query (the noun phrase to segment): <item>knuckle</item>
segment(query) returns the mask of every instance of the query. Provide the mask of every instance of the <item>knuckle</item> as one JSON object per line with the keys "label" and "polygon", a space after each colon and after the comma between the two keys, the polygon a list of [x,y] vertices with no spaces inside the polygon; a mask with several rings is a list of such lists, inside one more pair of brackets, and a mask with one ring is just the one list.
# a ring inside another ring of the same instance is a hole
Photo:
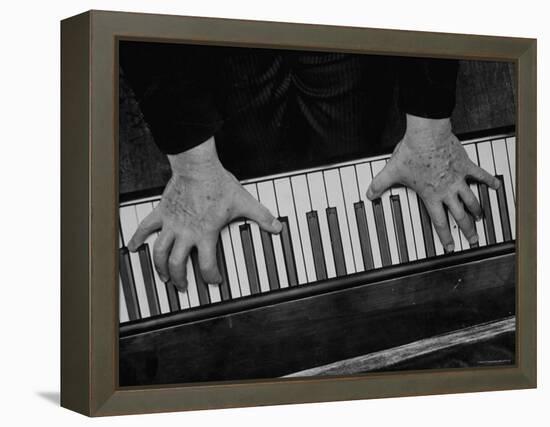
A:
{"label": "knuckle", "polygon": [[182,265],[182,261],[174,257],[170,257],[168,261],[168,265],[170,269],[175,271]]}
{"label": "knuckle", "polygon": [[432,219],[432,221],[435,227],[439,229],[442,229],[446,228],[447,224],[446,218],[436,217]]}
{"label": "knuckle", "polygon": [[160,262],[166,259],[167,254],[165,249],[159,245],[155,245],[153,249],[153,256],[154,260],[158,260]]}
{"label": "knuckle", "polygon": [[465,211],[463,210],[459,210],[461,211],[455,212],[454,216],[455,220],[459,223],[463,223],[467,221],[468,220],[468,216],[467,216]]}

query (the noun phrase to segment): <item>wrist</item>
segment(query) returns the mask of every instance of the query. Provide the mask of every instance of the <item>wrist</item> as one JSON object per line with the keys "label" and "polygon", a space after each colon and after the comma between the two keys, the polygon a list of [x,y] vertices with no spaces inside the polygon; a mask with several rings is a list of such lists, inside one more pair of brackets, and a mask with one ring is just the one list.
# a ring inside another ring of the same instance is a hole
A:
{"label": "wrist", "polygon": [[405,139],[408,145],[413,148],[428,145],[432,146],[446,144],[452,134],[452,128],[450,118],[436,119],[432,119],[415,116],[408,114],[406,116],[406,130]]}
{"label": "wrist", "polygon": [[221,167],[221,163],[219,160],[216,149],[214,137],[212,137],[199,145],[192,148],[181,153],[172,155],[167,155],[171,168],[173,176],[178,176],[186,178],[196,178],[201,176],[215,168]]}

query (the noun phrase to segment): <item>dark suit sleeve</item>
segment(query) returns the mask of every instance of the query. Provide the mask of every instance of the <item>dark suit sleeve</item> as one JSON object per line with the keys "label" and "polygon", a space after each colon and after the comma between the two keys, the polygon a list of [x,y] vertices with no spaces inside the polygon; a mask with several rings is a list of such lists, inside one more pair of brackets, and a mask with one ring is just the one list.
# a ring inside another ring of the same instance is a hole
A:
{"label": "dark suit sleeve", "polygon": [[456,99],[456,83],[458,68],[458,60],[419,58],[401,58],[398,63],[399,91],[399,100],[401,109],[406,113],[420,117],[438,119],[450,117],[454,108]]}
{"label": "dark suit sleeve", "polygon": [[217,70],[216,55],[199,46],[159,43],[121,41],[119,49],[120,64],[124,77],[133,90],[142,112],[156,143],[162,152],[169,154],[180,153],[202,143],[215,134],[223,122],[215,103],[215,74]]}

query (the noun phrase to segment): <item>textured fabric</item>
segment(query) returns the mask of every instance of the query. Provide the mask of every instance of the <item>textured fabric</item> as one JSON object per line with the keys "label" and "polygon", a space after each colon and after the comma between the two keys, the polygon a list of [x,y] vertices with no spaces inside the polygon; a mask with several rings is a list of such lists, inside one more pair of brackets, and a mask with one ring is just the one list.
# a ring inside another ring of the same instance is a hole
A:
{"label": "textured fabric", "polygon": [[207,50],[200,46],[188,46],[162,43],[122,42],[119,51],[119,57],[123,75],[134,91],[143,114],[154,136],[155,141],[163,153],[172,154],[183,151],[204,141],[216,133],[223,122],[214,103],[215,87],[212,83],[215,79],[215,57],[209,56]]}
{"label": "textured fabric", "polygon": [[261,170],[263,162],[278,170],[293,167],[292,163],[304,160],[314,164],[322,160],[340,160],[359,153],[365,145],[377,144],[388,114],[388,109],[397,87],[399,104],[404,112],[431,118],[450,117],[454,104],[458,61],[446,60],[391,57],[337,53],[201,46],[135,42],[120,42],[120,63],[126,78],[133,89],[156,142],[164,153],[172,154],[188,150],[215,134],[220,157],[238,165],[235,159],[244,153],[258,163],[257,169]]}

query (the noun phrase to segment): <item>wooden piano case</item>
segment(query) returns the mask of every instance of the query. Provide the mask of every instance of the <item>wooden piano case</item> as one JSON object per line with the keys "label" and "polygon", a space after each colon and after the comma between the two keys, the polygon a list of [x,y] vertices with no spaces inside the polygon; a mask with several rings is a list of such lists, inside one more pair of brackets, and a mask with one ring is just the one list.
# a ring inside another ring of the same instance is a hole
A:
{"label": "wooden piano case", "polygon": [[[161,318],[127,324],[121,328],[120,353],[120,384],[124,386],[272,378],[401,345],[487,322],[513,316],[515,312],[515,246],[511,243],[415,263],[352,275],[342,279],[332,279],[307,287],[291,288],[277,292],[171,315]],[[391,368],[391,364],[376,369]]]}
{"label": "wooden piano case", "polygon": [[[62,21],[62,156],[61,405],[91,416],[199,409],[536,387],[536,42],[529,39],[443,34],[93,11]],[[118,208],[117,95],[117,40],[121,37],[214,44],[332,50],[360,53],[446,57],[513,61],[517,68],[517,236],[515,244],[505,244],[354,275],[256,297],[119,326],[118,317],[117,212]],[[423,370],[416,359],[426,338],[449,354],[456,345],[469,345],[485,339],[501,340],[516,348],[507,366],[481,366],[477,368]],[[399,349],[397,358],[379,357],[389,348]],[[320,376],[307,370],[316,367]]]}

